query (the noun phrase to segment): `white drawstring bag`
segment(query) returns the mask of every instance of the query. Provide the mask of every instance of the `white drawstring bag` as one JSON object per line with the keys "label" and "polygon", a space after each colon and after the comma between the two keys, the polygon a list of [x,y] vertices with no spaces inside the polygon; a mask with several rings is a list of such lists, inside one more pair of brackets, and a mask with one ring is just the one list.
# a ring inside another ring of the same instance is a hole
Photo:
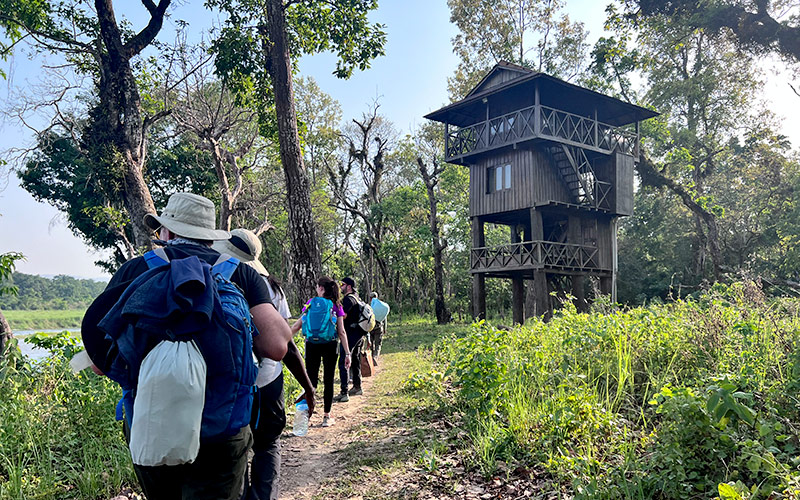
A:
{"label": "white drawstring bag", "polygon": [[194,462],[199,450],[202,416],[205,399],[206,363],[195,342],[175,342],[164,340],[149,352],[141,364],[133,410],[129,444],[133,463],[142,466],[176,465]]}

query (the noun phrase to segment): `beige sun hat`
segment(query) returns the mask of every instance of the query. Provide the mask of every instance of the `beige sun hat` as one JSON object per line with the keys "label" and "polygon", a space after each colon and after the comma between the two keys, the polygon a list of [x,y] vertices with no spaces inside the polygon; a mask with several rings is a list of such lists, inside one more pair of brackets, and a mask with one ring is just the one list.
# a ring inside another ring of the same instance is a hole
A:
{"label": "beige sun hat", "polygon": [[144,224],[156,231],[162,226],[176,235],[187,238],[201,240],[227,240],[230,236],[230,232],[216,229],[216,211],[213,202],[206,197],[186,192],[180,192],[171,195],[166,206],[160,216],[148,213],[144,217]]}
{"label": "beige sun hat", "polygon": [[264,276],[270,276],[267,270],[261,263],[258,258],[262,251],[262,243],[256,234],[247,229],[239,228],[232,230],[230,239],[215,241],[211,247],[221,253],[230,255],[251,266],[260,274]]}

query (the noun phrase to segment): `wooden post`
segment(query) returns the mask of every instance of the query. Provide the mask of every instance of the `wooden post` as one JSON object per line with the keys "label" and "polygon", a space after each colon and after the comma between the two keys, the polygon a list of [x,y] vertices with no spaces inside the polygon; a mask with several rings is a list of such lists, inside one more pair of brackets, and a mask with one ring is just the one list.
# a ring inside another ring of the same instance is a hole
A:
{"label": "wooden post", "polygon": [[519,272],[513,275],[512,280],[512,313],[513,323],[520,324],[524,323],[525,318],[524,311],[524,300],[525,292],[523,274]]}
{"label": "wooden post", "polygon": [[[582,312],[586,310],[584,287],[585,274],[571,276],[571,283],[572,287],[571,292],[574,298],[574,303],[578,311]],[[583,239],[581,218],[576,215],[568,215],[567,243],[578,245],[583,245]]]}
{"label": "wooden post", "polygon": [[[537,316],[549,315],[550,311],[546,275],[543,269],[534,269],[531,285],[533,290],[533,314]],[[530,234],[531,240],[537,242],[538,255],[537,264],[541,264],[541,241],[544,239],[542,214],[533,207],[530,211],[530,223],[531,229]]]}
{"label": "wooden post", "polygon": [[534,94],[535,101],[534,104],[534,134],[536,137],[540,136],[541,130],[541,110],[539,88],[538,80],[535,85]]}
{"label": "wooden post", "polygon": [[611,297],[612,303],[617,303],[617,284],[618,262],[618,242],[617,238],[618,218],[613,218],[610,222],[611,241],[612,263],[611,290]]}
{"label": "wooden post", "polygon": [[[473,273],[472,317],[479,319],[485,319],[486,315],[485,277],[483,273]],[[483,220],[479,217],[472,217],[472,242],[473,248],[485,247],[484,225]]]}
{"label": "wooden post", "polygon": [[445,123],[445,158],[449,158],[450,156],[449,135],[449,123]]}
{"label": "wooden post", "polygon": [[[512,280],[512,318],[514,323],[520,324],[524,323],[524,299],[525,291],[523,274],[521,272],[513,273]],[[511,235],[511,243],[516,244],[521,243],[520,232],[521,227],[516,224],[510,225]]]}

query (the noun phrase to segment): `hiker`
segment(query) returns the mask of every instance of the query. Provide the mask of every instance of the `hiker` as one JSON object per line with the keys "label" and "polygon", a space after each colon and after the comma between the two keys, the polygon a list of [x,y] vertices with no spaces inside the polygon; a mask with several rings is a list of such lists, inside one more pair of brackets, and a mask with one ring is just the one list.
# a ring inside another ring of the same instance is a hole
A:
{"label": "hiker", "polygon": [[374,365],[378,367],[378,362],[381,350],[383,336],[386,332],[387,320],[385,316],[382,321],[378,319],[378,313],[376,309],[375,302],[378,298],[378,293],[373,291],[370,295],[370,302],[374,312],[375,310],[376,319],[375,328],[369,332],[369,341]]}
{"label": "hiker", "polygon": [[[344,325],[350,351],[345,351],[345,346],[341,346],[339,351],[340,393],[333,399],[338,402],[349,402],[349,396],[359,395],[363,394],[361,383],[361,361],[360,356],[365,340],[366,332],[358,324],[360,317],[360,311],[358,305],[359,300],[356,293],[354,280],[350,277],[346,277],[341,281],[342,303],[342,308],[345,314]],[[343,361],[349,357],[351,362],[348,368]],[[352,387],[348,392],[349,378],[352,378]]]}
{"label": "hiker", "polygon": [[[132,412],[142,397],[141,379],[137,387],[135,378],[141,367],[119,362],[134,358],[144,366],[151,354],[167,341],[162,341],[155,347],[146,345],[157,330],[169,340],[180,332],[178,328],[191,328],[192,324],[206,319],[205,330],[187,330],[196,333],[190,342],[170,342],[181,347],[209,352],[210,356],[202,356],[207,375],[196,380],[206,388],[201,394],[202,429],[198,429],[199,447],[193,460],[180,460],[177,465],[134,465],[134,470],[148,500],[201,499],[238,499],[242,489],[248,451],[254,441],[249,424],[256,368],[247,347],[260,358],[278,360],[300,357],[291,341],[291,330],[270,301],[269,290],[255,269],[222,259],[217,251],[211,248],[212,241],[230,239],[230,232],[215,229],[216,211],[213,202],[202,196],[184,192],[172,194],[160,216],[148,213],[144,218],[145,225],[157,232],[164,247],[128,261],[113,275],[104,293],[95,302],[109,301],[105,293],[123,289],[121,296],[102,320],[96,321],[95,303],[88,309],[82,328],[84,343],[97,371],[101,371],[119,383],[127,376],[137,390],[136,399],[122,400],[125,415],[133,415],[123,423],[134,455],[133,431],[142,412]],[[244,330],[231,333],[227,306],[222,306],[222,295],[231,300],[229,290],[237,288],[236,297],[245,299],[250,314],[240,316]],[[111,339],[118,338],[119,356],[106,358],[102,340],[96,340],[89,334],[98,328]],[[210,274],[222,264],[233,285],[217,282]],[[140,332],[142,322],[131,316],[131,310],[145,316],[151,329]],[[143,288],[163,275],[167,286]],[[182,430],[181,422],[161,420],[163,427],[173,426],[178,431]],[[186,295],[192,299],[189,314],[175,315],[183,311]],[[229,412],[218,418],[217,414],[205,415],[210,407]],[[169,265],[152,266],[153,255]],[[242,375],[240,380],[234,378],[237,365]],[[172,329],[170,321],[184,320]],[[175,413],[182,413],[184,407],[174,407]],[[179,283],[186,283],[189,289],[179,288]],[[158,394],[165,400],[171,395]],[[169,371],[169,364],[161,368]]]}
{"label": "hiker", "polygon": [[323,379],[324,389],[323,396],[324,410],[322,427],[328,427],[334,424],[335,420],[330,414],[333,398],[335,373],[337,361],[337,336],[347,354],[343,361],[346,367],[350,368],[351,360],[349,353],[348,339],[345,333],[343,319],[345,314],[342,309],[338,284],[328,277],[324,276],[318,279],[316,288],[317,296],[311,299],[305,304],[301,318],[296,321],[291,329],[293,334],[302,328],[306,339],[306,367],[313,387],[317,386],[320,364],[323,364]]}
{"label": "hiker", "polygon": [[[282,364],[268,358],[260,360],[256,384],[258,388],[250,424],[254,439],[253,448],[253,455],[250,467],[250,484],[245,483],[245,500],[272,500],[278,498],[281,457],[281,449],[280,436],[286,424],[285,401]],[[273,278],[259,260],[262,249],[261,242],[256,234],[246,229],[232,229],[230,239],[217,241],[211,247],[219,252],[232,255],[256,270],[268,286],[272,303],[284,320],[288,320],[291,315],[285,293],[278,282]],[[300,398],[306,399],[309,409],[309,415],[313,414],[315,389],[309,378],[302,357],[291,339],[290,355],[283,360],[289,370],[304,391]]]}

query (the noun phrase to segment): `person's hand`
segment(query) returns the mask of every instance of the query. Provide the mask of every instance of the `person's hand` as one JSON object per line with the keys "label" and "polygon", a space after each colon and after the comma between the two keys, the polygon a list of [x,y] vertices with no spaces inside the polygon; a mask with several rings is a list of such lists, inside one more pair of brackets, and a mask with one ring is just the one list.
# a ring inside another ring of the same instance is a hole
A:
{"label": "person's hand", "polygon": [[310,418],[314,411],[315,407],[315,392],[312,388],[310,392],[310,397],[307,397],[307,392],[305,392],[298,397],[295,401],[295,404],[299,403],[301,400],[305,399],[308,407],[308,417]]}
{"label": "person's hand", "polygon": [[345,365],[345,370],[349,370],[351,365],[351,362],[352,358],[350,353],[348,353],[345,358],[344,367]]}

